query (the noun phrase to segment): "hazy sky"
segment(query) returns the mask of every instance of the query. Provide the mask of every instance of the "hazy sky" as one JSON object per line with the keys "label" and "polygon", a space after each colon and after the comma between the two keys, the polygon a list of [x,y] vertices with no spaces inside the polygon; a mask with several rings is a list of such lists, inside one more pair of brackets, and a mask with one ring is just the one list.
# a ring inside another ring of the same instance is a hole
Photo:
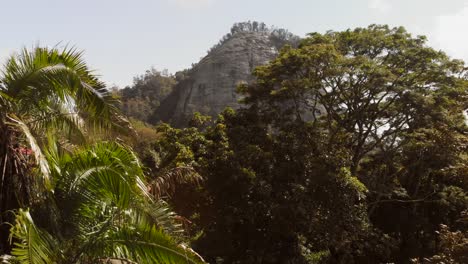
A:
{"label": "hazy sky", "polygon": [[85,59],[109,85],[115,84],[122,87],[131,84],[134,76],[143,73],[152,66],[160,70],[165,69],[174,72],[188,67],[205,55],[207,50],[219,40],[230,28],[233,23],[242,21],[255,20],[286,29],[300,36],[310,32],[324,32],[328,30],[342,30],[375,23],[396,26],[405,26],[411,33],[428,35],[430,45],[448,52],[451,56],[468,61],[468,0],[291,0],[96,0],[0,0],[0,61],[3,63],[6,56],[23,47],[31,47],[37,44],[53,46],[58,43],[74,45],[85,52]]}

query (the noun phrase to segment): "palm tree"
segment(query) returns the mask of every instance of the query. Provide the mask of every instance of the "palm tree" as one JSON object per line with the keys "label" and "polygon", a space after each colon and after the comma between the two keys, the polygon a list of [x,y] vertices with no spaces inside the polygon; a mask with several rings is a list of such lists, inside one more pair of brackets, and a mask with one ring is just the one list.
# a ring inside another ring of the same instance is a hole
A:
{"label": "palm tree", "polygon": [[153,200],[146,186],[144,174],[137,158],[132,151],[117,143],[102,142],[94,145],[78,149],[71,154],[59,152],[58,148],[52,147],[46,156],[51,169],[52,190],[41,205],[27,210],[19,210],[16,214],[16,220],[11,229],[11,238],[15,241],[12,253],[16,260],[22,263],[108,263],[118,261],[122,263],[202,263],[201,259],[192,251],[181,243],[177,235],[179,231],[170,212],[163,202]]}
{"label": "palm tree", "polygon": [[[36,195],[38,188],[50,188],[50,168],[45,159],[42,148],[47,140],[60,140],[65,147],[67,142],[76,143],[86,141],[86,133],[91,129],[107,128],[119,124],[123,124],[115,104],[116,100],[108,93],[103,84],[91,72],[82,59],[82,53],[72,49],[66,48],[62,50],[36,47],[31,52],[25,49],[20,53],[12,55],[7,61],[0,75],[0,223],[11,220],[6,212],[10,210],[30,206],[42,198]],[[8,235],[6,225],[0,225],[0,253]]]}
{"label": "palm tree", "polygon": [[116,143],[100,143],[90,147],[86,144],[90,138],[86,135],[109,128],[117,129],[129,125],[116,108],[116,101],[86,66],[80,53],[73,49],[36,48],[31,51],[26,50],[14,55],[8,60],[0,77],[0,237],[0,251],[10,252],[10,249],[2,249],[8,237],[13,246],[11,250],[15,262],[26,263],[101,263],[119,260],[123,263],[190,263],[201,262],[195,253],[181,243],[179,226],[175,223],[173,215],[162,201],[153,197],[147,190],[141,168],[135,155],[127,148]]}

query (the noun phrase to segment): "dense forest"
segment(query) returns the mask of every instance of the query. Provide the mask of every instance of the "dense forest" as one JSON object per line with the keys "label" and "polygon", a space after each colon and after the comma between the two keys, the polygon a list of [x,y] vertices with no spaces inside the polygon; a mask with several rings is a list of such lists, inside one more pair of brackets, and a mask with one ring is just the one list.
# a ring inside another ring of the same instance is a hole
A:
{"label": "dense forest", "polygon": [[425,36],[413,36],[403,28],[378,25],[337,32],[313,33],[300,40],[285,30],[269,29],[261,22],[238,23],[210,52],[239,31],[265,32],[284,41],[276,59],[252,71],[255,81],[238,85],[243,106],[237,109],[227,108],[215,118],[197,113],[182,129],[154,120],[159,105],[183,81],[190,69],[174,74],[152,69],[135,78],[133,86],[119,90],[107,89],[90,70],[79,52],[73,49],[37,48],[12,55],[1,70],[0,81],[0,262],[5,263],[375,263],[468,263],[468,68],[464,63],[428,46]]}

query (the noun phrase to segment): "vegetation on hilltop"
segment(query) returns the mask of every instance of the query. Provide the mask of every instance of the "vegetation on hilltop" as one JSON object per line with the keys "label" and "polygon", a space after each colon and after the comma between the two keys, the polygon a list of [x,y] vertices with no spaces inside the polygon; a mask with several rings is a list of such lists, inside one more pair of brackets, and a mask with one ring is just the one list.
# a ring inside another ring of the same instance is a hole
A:
{"label": "vegetation on hilltop", "polygon": [[130,87],[126,87],[121,90],[113,91],[121,97],[121,109],[126,115],[143,121],[148,122],[155,109],[159,107],[161,102],[172,92],[176,84],[176,77],[168,73],[167,70],[160,72],[153,68],[147,70],[145,74],[135,77],[133,85]]}
{"label": "vegetation on hilltop", "polygon": [[223,36],[218,43],[209,49],[208,54],[209,54],[221,46],[239,33],[246,32],[254,32],[263,33],[267,35],[272,42],[278,51],[285,45],[290,45],[295,47],[300,43],[300,38],[287,30],[282,28],[268,27],[265,23],[256,21],[248,21],[244,22],[235,23],[231,28],[230,32]]}

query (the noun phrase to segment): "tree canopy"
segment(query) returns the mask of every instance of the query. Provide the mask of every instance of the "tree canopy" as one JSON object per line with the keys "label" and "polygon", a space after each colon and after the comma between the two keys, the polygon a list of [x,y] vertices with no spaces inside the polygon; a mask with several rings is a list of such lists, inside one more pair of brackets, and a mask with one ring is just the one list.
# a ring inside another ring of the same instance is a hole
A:
{"label": "tree canopy", "polygon": [[176,78],[168,73],[167,70],[161,72],[153,68],[147,70],[145,74],[135,77],[133,85],[117,91],[116,92],[121,98],[121,109],[126,115],[146,122],[150,121],[152,115],[155,109],[157,109],[162,101],[169,95],[174,88],[176,83]]}
{"label": "tree canopy", "polygon": [[256,82],[239,87],[247,107],[235,111],[228,109],[213,123],[207,123],[198,117],[192,124],[201,127],[180,130],[164,127],[165,136],[156,147],[173,153],[165,157],[174,162],[192,161],[205,180],[202,191],[187,190],[185,194],[197,202],[196,210],[179,205],[176,196],[174,203],[192,218],[201,232],[194,246],[211,261],[227,263],[365,263],[402,262],[435,255],[439,248],[437,231],[442,223],[465,232],[467,223],[463,216],[468,204],[467,187],[467,124],[463,113],[467,108],[468,76],[464,62],[450,58],[444,53],[427,46],[425,36],[413,37],[403,28],[373,25],[348,31],[310,34],[297,48],[287,47],[270,63],[255,70]]}

